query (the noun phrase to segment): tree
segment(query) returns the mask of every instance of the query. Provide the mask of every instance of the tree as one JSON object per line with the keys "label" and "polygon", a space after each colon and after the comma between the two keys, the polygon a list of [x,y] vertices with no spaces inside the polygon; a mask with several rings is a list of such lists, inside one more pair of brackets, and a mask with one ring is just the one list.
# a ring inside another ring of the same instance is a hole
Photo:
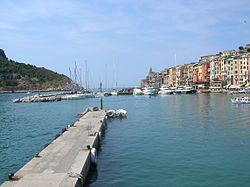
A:
{"label": "tree", "polygon": [[243,46],[239,46],[239,50],[244,50],[244,47]]}
{"label": "tree", "polygon": [[3,49],[0,49],[0,58],[7,59],[7,58]]}

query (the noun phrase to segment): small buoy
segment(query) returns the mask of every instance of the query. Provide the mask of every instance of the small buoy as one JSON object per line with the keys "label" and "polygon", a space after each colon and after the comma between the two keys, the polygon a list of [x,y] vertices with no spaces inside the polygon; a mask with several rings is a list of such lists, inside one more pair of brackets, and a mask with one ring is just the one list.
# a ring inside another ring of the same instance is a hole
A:
{"label": "small buoy", "polygon": [[112,118],[115,117],[115,111],[113,110],[108,110],[107,112],[107,116],[108,118]]}

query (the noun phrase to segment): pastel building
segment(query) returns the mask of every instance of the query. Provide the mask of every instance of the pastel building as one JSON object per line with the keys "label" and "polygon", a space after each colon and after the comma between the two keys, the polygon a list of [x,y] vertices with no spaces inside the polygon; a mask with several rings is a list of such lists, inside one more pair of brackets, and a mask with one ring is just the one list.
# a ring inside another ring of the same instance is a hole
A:
{"label": "pastel building", "polygon": [[249,44],[239,50],[233,50],[220,52],[219,54],[214,55],[202,56],[199,61],[188,64],[181,65],[165,69],[159,73],[154,72],[150,69],[149,73],[145,80],[142,80],[142,85],[158,87],[162,85],[171,87],[176,86],[192,86],[198,88],[207,88],[214,89],[242,87],[250,86],[250,46]]}

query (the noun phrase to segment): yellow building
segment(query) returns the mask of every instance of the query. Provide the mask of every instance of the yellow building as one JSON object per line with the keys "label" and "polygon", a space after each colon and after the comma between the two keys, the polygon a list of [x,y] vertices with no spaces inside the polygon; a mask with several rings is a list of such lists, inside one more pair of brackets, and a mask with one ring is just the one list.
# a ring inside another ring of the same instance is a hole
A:
{"label": "yellow building", "polygon": [[202,63],[199,63],[198,66],[198,80],[201,81],[202,79]]}
{"label": "yellow building", "polygon": [[174,67],[170,68],[169,67],[169,71],[168,86],[170,87],[175,86],[176,76],[175,78],[176,74],[175,76],[176,72],[176,68]]}

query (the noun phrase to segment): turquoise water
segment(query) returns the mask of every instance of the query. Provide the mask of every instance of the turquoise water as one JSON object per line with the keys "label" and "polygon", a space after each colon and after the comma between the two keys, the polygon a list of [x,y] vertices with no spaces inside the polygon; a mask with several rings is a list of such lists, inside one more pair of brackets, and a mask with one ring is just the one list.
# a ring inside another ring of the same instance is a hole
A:
{"label": "turquoise water", "polygon": [[[97,168],[92,170],[88,186],[108,187],[117,186],[249,186],[250,175],[250,106],[230,104],[230,96],[223,94],[200,94],[198,95],[183,95],[157,96],[149,98],[144,96],[130,96],[104,97],[104,107],[114,109],[123,108],[128,111],[128,118],[123,120],[114,120],[109,122],[99,151]],[[44,144],[50,142],[61,129],[76,120],[75,115],[86,107],[99,105],[99,99],[89,99],[78,101],[65,101],[54,103],[11,103],[10,100],[21,95],[15,94],[0,94],[0,182],[6,179],[6,175],[17,170],[42,149]]]}

